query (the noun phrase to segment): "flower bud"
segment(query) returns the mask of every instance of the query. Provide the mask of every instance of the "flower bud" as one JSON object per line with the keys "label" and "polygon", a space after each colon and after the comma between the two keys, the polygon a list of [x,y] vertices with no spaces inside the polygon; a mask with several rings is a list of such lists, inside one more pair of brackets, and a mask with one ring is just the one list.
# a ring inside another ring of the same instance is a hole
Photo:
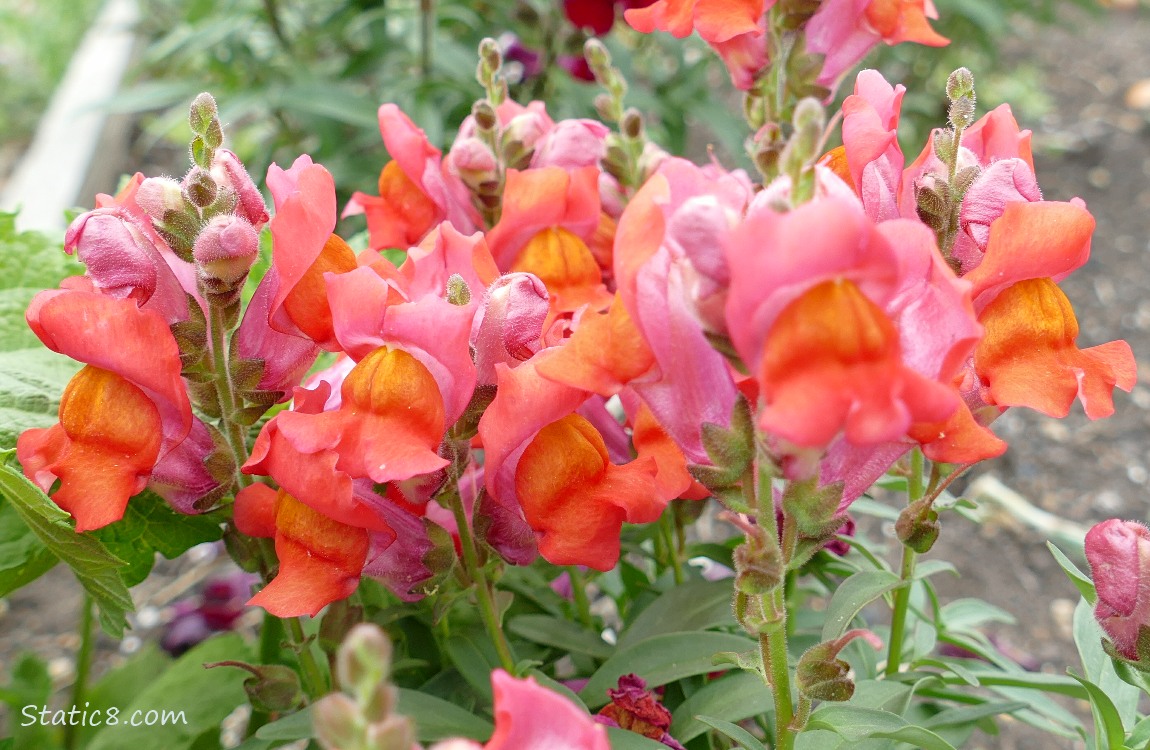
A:
{"label": "flower bud", "polygon": [[252,225],[244,219],[234,215],[221,215],[212,219],[196,238],[193,249],[193,257],[203,277],[218,280],[228,284],[235,283],[245,276],[259,254],[259,238]]}
{"label": "flower bud", "polygon": [[313,706],[311,711],[314,735],[321,745],[327,750],[346,750],[363,747],[363,740],[366,728],[358,707],[352,699],[343,693],[332,693],[325,696]]}
{"label": "flower bud", "polygon": [[965,97],[973,98],[975,93],[973,76],[971,72],[964,67],[960,67],[949,75],[946,85],[946,94],[949,100],[953,101]]}
{"label": "flower bud", "polygon": [[733,559],[736,571],[735,586],[737,591],[750,595],[760,595],[769,594],[782,583],[784,571],[782,554],[777,541],[768,539],[764,533],[749,538],[735,549]]}
{"label": "flower bud", "polygon": [[856,629],[848,632],[836,640],[821,643],[807,650],[800,659],[796,668],[796,679],[798,688],[803,695],[814,700],[833,701],[847,701],[853,696],[855,686],[849,675],[850,665],[845,661],[837,658],[842,649],[852,641],[860,637],[877,650],[882,648],[882,641],[871,632],[863,629]]}
{"label": "flower bud", "polygon": [[586,41],[584,48],[584,55],[588,63],[592,70],[597,72],[610,66],[611,62],[611,56],[604,44],[599,39],[591,38]]}
{"label": "flower bud", "polygon": [[387,677],[391,669],[392,647],[391,642],[379,627],[365,623],[353,628],[339,650],[337,657],[337,670],[341,685],[356,696],[361,705],[368,705],[377,688]]}
{"label": "flower bud", "polygon": [[1133,661],[1150,662],[1150,654],[1142,653],[1139,644],[1141,633],[1150,629],[1150,531],[1138,522],[1110,519],[1094,526],[1087,534],[1085,540],[1085,553],[1091,569],[1098,598],[1094,612],[1096,620],[1113,643],[1114,648],[1121,657]]}
{"label": "flower bud", "polygon": [[940,528],[937,511],[933,509],[932,502],[927,498],[923,498],[907,506],[900,514],[896,523],[896,534],[901,542],[919,554],[923,554],[929,551],[939,536]]}
{"label": "flower bud", "polygon": [[219,186],[224,187],[235,193],[238,198],[238,204],[236,212],[258,230],[268,221],[268,213],[261,193],[236,155],[228,149],[218,149],[210,171],[211,175]]}
{"label": "flower bud", "polygon": [[194,133],[203,134],[207,132],[212,122],[217,120],[218,114],[217,104],[211,93],[203,92],[196,96],[190,105],[189,118],[189,126]]}
{"label": "flower bud", "polygon": [[631,140],[637,140],[641,138],[643,134],[644,125],[642,116],[639,111],[633,108],[628,108],[624,113],[621,122],[621,131],[625,137]]}
{"label": "flower bud", "polygon": [[193,167],[185,177],[182,184],[184,195],[191,203],[201,209],[210,205],[216,198],[218,191],[218,186],[210,173],[199,167]]}
{"label": "flower bud", "polygon": [[479,129],[485,131],[494,131],[498,126],[499,122],[494,109],[488,100],[477,100],[473,106],[472,110],[472,114]]}
{"label": "flower bud", "polygon": [[184,211],[190,208],[183,193],[183,189],[180,183],[170,178],[162,177],[149,177],[142,181],[136,193],[136,202],[153,221],[158,222],[162,220],[167,211]]}
{"label": "flower bud", "polygon": [[531,357],[541,346],[542,327],[549,310],[548,294],[543,283],[532,274],[519,272],[502,276],[487,289],[483,312],[474,323],[471,337],[475,352],[478,381],[481,385],[496,383],[495,366],[500,363],[513,367]]}
{"label": "flower bud", "polygon": [[489,70],[493,72],[499,70],[502,66],[502,53],[498,42],[489,37],[483,39],[480,43],[478,50],[482,64]]}
{"label": "flower bud", "polygon": [[413,746],[415,739],[414,728],[410,719],[404,716],[390,716],[382,721],[368,725],[365,747],[369,750],[406,750]]}
{"label": "flower bud", "polygon": [[469,304],[471,300],[471,292],[466,282],[460,274],[452,274],[449,278],[447,283],[446,294],[447,299],[451,304],[459,306],[465,306]]}
{"label": "flower bud", "polygon": [[498,164],[495,156],[487,144],[477,137],[463,137],[454,143],[449,154],[451,168],[468,187],[474,190],[480,184],[498,180]]}

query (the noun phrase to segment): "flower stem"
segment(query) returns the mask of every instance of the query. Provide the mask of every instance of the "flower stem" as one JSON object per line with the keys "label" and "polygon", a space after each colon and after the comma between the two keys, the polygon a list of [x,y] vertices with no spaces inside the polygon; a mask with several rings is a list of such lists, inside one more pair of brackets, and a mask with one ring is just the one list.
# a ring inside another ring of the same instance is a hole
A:
{"label": "flower stem", "polygon": [[512,675],[515,671],[515,660],[511,652],[510,646],[502,629],[493,596],[492,587],[479,560],[478,554],[462,502],[457,493],[451,496],[443,498],[451,507],[459,533],[462,553],[461,562],[470,581],[474,584],[481,617],[497,652],[502,667]]}
{"label": "flower stem", "polygon": [[[764,613],[768,622],[759,638],[760,656],[772,690],[776,716],[776,740],[775,747],[779,750],[793,750],[795,741],[794,713],[792,701],[787,645],[785,593],[781,585],[771,594],[763,597]],[[774,613],[765,611],[768,600]]]}
{"label": "flower stem", "polygon": [[[297,654],[302,676],[302,686],[307,700],[320,697],[328,692],[325,679],[312,651],[310,642],[304,634],[302,624],[298,617],[276,618],[287,630],[288,640]],[[271,571],[275,566],[276,556],[272,540],[268,539],[259,539],[261,577],[266,582],[271,579]],[[261,632],[260,657],[266,659],[272,647],[263,637]],[[273,630],[269,626],[269,622],[265,621],[263,631]],[[272,632],[280,632],[278,627]]]}
{"label": "flower stem", "polygon": [[586,580],[578,566],[572,565],[567,567],[568,574],[572,589],[573,598],[580,622],[588,629],[594,629],[594,624],[590,608],[590,604],[586,590]]}
{"label": "flower stem", "polygon": [[[888,656],[885,672],[886,676],[893,676],[900,672],[902,653],[911,588],[917,557],[917,553],[909,546],[903,544],[900,571],[900,575],[903,585],[894,592]],[[923,481],[924,459],[921,449],[915,447],[911,454],[911,464],[907,489],[908,505],[922,498],[924,492]]]}
{"label": "flower stem", "polygon": [[[81,607],[79,630],[80,644],[76,659],[76,673],[71,692],[71,700],[73,708],[79,708],[83,706],[86,696],[88,679],[90,671],[94,644],[93,629],[93,601],[90,595],[85,593]],[[71,750],[77,746],[77,737],[74,724],[65,725],[64,740],[65,747]]]}
{"label": "flower stem", "polygon": [[225,309],[221,305],[211,304],[209,312],[209,333],[213,359],[213,371],[220,414],[220,427],[235,459],[235,477],[237,490],[253,483],[251,477],[242,473],[241,468],[248,458],[248,453],[244,428],[234,419],[237,408],[237,399],[229,370],[228,345],[228,328]]}

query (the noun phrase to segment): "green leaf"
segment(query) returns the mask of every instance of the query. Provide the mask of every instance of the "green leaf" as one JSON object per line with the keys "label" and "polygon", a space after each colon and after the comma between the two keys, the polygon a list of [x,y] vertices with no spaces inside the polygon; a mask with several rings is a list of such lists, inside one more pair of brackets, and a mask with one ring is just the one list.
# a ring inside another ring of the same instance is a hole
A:
{"label": "green leaf", "polygon": [[451,737],[462,737],[486,741],[495,729],[491,723],[448,701],[410,689],[399,688],[398,712],[412,718],[416,722],[417,739],[423,743]]}
{"label": "green leaf", "polygon": [[124,563],[106,551],[97,539],[75,532],[68,515],[51,501],[41,490],[10,466],[0,465],[0,492],[11,504],[23,521],[39,538],[50,551],[70,566],[77,579],[99,607],[101,627],[111,636],[119,638],[127,626],[126,614],[135,608],[131,597],[118,572]]}
{"label": "green leaf", "polygon": [[219,518],[213,514],[201,515],[186,515],[175,512],[162,498],[149,490],[131,499],[121,520],[91,533],[112,554],[125,562],[125,568],[120,572],[126,585],[132,587],[146,579],[153,566],[157,552],[169,559],[174,559],[197,544],[218,540],[223,535]]}
{"label": "green leaf", "polygon": [[1099,686],[1088,680],[1079,676],[1068,670],[1068,675],[1083,685],[1087,692],[1095,722],[1095,734],[1097,750],[1119,750],[1124,747],[1125,733],[1121,718],[1116,707],[1109,697]]}
{"label": "green leaf", "polygon": [[491,672],[498,663],[489,660],[470,637],[464,637],[456,636],[449,639],[445,645],[445,649],[450,657],[453,664],[465,681],[489,704],[492,700],[492,689],[490,679]]}
{"label": "green leaf", "polygon": [[770,711],[773,705],[771,692],[759,675],[741,671],[731,673],[701,688],[674,710],[675,720],[668,732],[680,742],[686,743],[707,731],[709,723],[703,721],[700,714],[712,719],[736,722]]}
{"label": "green leaf", "polygon": [[600,660],[608,658],[614,649],[594,632],[587,630],[578,624],[562,618],[541,614],[526,614],[511,619],[508,624],[508,629],[513,633],[534,642],[576,653],[585,654]]}
{"label": "green leaf", "polygon": [[1122,725],[1133,725],[1136,719],[1138,702],[1141,694],[1140,689],[1122,679],[1115,670],[1114,662],[1101,646],[1103,634],[1094,617],[1091,606],[1081,599],[1075,610],[1072,622],[1074,639],[1085,673],[1085,678],[1096,685],[1113,703],[1120,716]]}
{"label": "green leaf", "polygon": [[58,422],[59,399],[71,377],[78,371],[80,365],[74,361],[43,348],[0,351],[0,450],[13,448],[20,433],[27,429],[48,427]]}
{"label": "green leaf", "polygon": [[740,743],[745,750],[767,750],[762,742],[740,726],[736,724],[709,716],[696,716],[698,721],[712,728],[733,740]]}
{"label": "green leaf", "polygon": [[835,591],[827,608],[826,617],[821,640],[826,641],[834,640],[840,637],[846,632],[854,618],[868,603],[905,584],[897,575],[884,571],[866,571],[854,574],[845,580]]}
{"label": "green leaf", "polygon": [[[128,706],[144,690],[155,676],[161,674],[174,661],[154,643],[148,643],[127,661],[106,674],[86,691],[85,698],[93,707]],[[101,727],[83,726],[77,728],[76,733],[79,747],[85,747]]]}
{"label": "green leaf", "polygon": [[1051,553],[1071,582],[1091,606],[1095,604],[1097,596],[1094,584],[1090,577],[1088,576],[1053,543],[1048,541],[1047,546]]}
{"label": "green leaf", "polygon": [[619,649],[625,648],[657,635],[679,632],[700,631],[726,625],[735,625],[732,607],[733,590],[730,580],[709,581],[697,580],[676,586],[646,607],[624,631],[618,641]]}
{"label": "green leaf", "polygon": [[312,721],[309,707],[283,717],[258,728],[254,736],[259,740],[274,741],[293,741],[312,737]]}
{"label": "green leaf", "polygon": [[1005,714],[1009,714],[1025,708],[1029,705],[1023,701],[997,702],[986,701],[977,705],[967,706],[957,706],[945,709],[922,723],[924,727],[930,729],[939,729],[945,727],[973,724],[983,719]]}
{"label": "green leaf", "polygon": [[666,745],[636,733],[615,727],[608,727],[607,732],[611,750],[666,750]]}
{"label": "green leaf", "polygon": [[689,676],[708,673],[715,670],[713,658],[716,653],[727,651],[741,652],[756,644],[746,636],[712,632],[694,632],[658,635],[618,651],[592,675],[580,696],[589,708],[597,708],[608,702],[607,690],[615,688],[619,677],[631,673],[639,675],[653,688]]}
{"label": "green leaf", "polygon": [[[95,737],[86,750],[190,750],[201,736],[210,731],[217,731],[222,721],[238,706],[248,701],[242,685],[247,673],[233,669],[206,669],[203,664],[227,659],[252,660],[254,655],[238,634],[229,633],[206,641],[189,651],[156,677],[131,703],[119,712],[119,725],[106,726]],[[130,726],[132,717],[146,717],[149,711],[178,712],[181,716],[164,726]]]}
{"label": "green leaf", "polygon": [[1150,715],[1140,720],[1133,728],[1127,740],[1127,746],[1141,750],[1150,742]]}
{"label": "green leaf", "polygon": [[909,743],[923,750],[956,750],[952,745],[928,729],[911,724],[900,716],[889,712],[845,704],[824,704],[812,713],[807,724],[808,728],[832,731],[851,742],[857,742],[870,738],[890,739]]}
{"label": "green leaf", "polygon": [[945,572],[959,577],[959,572],[955,566],[951,563],[943,560],[928,560],[920,561],[915,567],[914,576],[915,579],[925,579],[937,574]]}
{"label": "green leaf", "polygon": [[58,559],[21,520],[11,503],[5,502],[0,496],[0,598],[36,579],[56,565]]}
{"label": "green leaf", "polygon": [[22,653],[12,667],[10,681],[0,692],[0,699],[10,707],[8,720],[15,750],[46,750],[57,745],[52,739],[52,731],[38,721],[27,726],[21,726],[28,722],[28,717],[22,713],[25,706],[48,707],[52,693],[52,681],[45,662],[33,653]]}

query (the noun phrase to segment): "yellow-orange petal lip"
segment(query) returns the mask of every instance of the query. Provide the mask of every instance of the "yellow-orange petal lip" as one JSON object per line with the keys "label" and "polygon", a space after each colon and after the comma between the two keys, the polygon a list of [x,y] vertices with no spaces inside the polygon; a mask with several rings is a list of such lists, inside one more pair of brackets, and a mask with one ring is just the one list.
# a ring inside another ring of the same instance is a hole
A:
{"label": "yellow-orange petal lip", "polygon": [[444,402],[437,383],[427,367],[406,351],[389,347],[381,347],[371,353],[355,366],[345,379],[341,391],[343,402],[351,407],[377,414],[401,414],[413,432],[431,437],[438,443],[445,427],[446,416]]}
{"label": "yellow-orange petal lip", "polygon": [[944,421],[956,407],[954,390],[909,371],[902,363],[898,332],[886,314],[850,280],[838,279],[820,283],[790,303],[777,317],[766,340],[758,377],[766,407],[760,414],[761,427],[799,445],[810,447],[824,446],[842,429],[852,444],[872,444],[900,438],[913,421]]}
{"label": "yellow-orange petal lip", "polygon": [[588,420],[577,414],[571,414],[546,426],[540,430],[523,453],[516,469],[515,486],[528,523],[534,527],[543,524],[549,511],[562,502],[574,489],[594,484],[603,474],[608,463],[608,454],[603,438]]}
{"label": "yellow-orange petal lip", "polygon": [[910,41],[932,46],[940,46],[948,44],[949,40],[935,32],[930,26],[926,16],[924,0],[871,0],[865,11],[867,22],[889,45]]}
{"label": "yellow-orange petal lip", "polygon": [[435,224],[440,212],[439,207],[424,192],[400,167],[396,160],[387,163],[381,171],[378,183],[380,196],[391,209],[390,213],[403,221],[405,238],[408,245],[416,244]]}
{"label": "yellow-orange petal lip", "polygon": [[349,526],[329,518],[281,490],[277,498],[275,547],[279,561],[279,571],[271,583],[250,600],[249,604],[260,606],[272,614],[281,617],[307,615],[314,616],[326,605],[345,598],[356,590],[371,542],[365,529]]}
{"label": "yellow-orange petal lip", "polygon": [[845,146],[840,145],[823,155],[819,160],[819,164],[827,167],[836,175],[853,188],[857,194],[858,189],[855,185],[849,168],[849,164],[847,159]]}
{"label": "yellow-orange petal lip", "polygon": [[324,273],[344,273],[354,270],[357,266],[355,253],[345,241],[337,235],[332,234],[315,260],[284,300],[284,307],[288,315],[298,328],[317,343],[334,342],[334,335],[331,310],[327,298],[327,290]]}
{"label": "yellow-orange petal lip", "polygon": [[61,479],[60,489],[52,496],[55,502],[75,517],[78,532],[102,527],[121,518],[130,497],[143,489],[158,457],[162,438],[162,420],[154,403],[140,388],[115,373],[88,365],[72,378],[63,394],[59,411],[60,427],[70,443],[55,465],[48,469]]}
{"label": "yellow-orange petal lip", "polygon": [[556,226],[536,233],[521,250],[510,270],[514,272],[529,272],[541,279],[553,297],[558,297],[565,309],[574,309],[591,301],[610,301],[602,287],[602,275],[598,264],[586,243],[570,231]]}
{"label": "yellow-orange petal lip", "polygon": [[986,333],[974,352],[975,371],[987,386],[990,400],[1001,406],[1025,406],[1055,417],[1066,417],[1075,398],[1080,398],[1088,416],[1093,419],[1107,416],[1113,412],[1112,389],[1117,386],[1127,390],[1133,388],[1135,367],[1133,356],[1125,342],[1113,342],[1085,350],[1078,349],[1076,344],[1079,328],[1071,303],[1053,280],[1047,278],[1021,281],[1000,292],[978,316]]}

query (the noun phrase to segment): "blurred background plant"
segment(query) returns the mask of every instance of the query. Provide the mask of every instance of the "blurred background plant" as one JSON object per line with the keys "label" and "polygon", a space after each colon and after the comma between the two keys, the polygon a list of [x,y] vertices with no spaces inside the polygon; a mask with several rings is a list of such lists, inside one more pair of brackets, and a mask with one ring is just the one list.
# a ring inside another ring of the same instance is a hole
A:
{"label": "blurred background plant", "polygon": [[72,52],[99,9],[102,0],[71,0],[67,2],[40,2],[36,0],[0,0],[0,174],[5,171],[5,165],[17,158],[30,141],[40,116],[67,66]]}
{"label": "blurred background plant", "polygon": [[[474,80],[475,48],[483,35],[498,33],[508,62],[512,97],[521,102],[545,98],[553,118],[592,116],[598,91],[581,56],[584,40],[599,34],[631,85],[627,103],[645,112],[651,137],[672,152],[700,158],[711,145],[724,163],[749,166],[742,152],[747,126],[732,115],[738,98],[719,63],[700,41],[633,33],[621,17],[626,8],[649,4],[651,0],[341,0],[316,4],[302,0],[141,0],[139,33],[146,42],[128,86],[110,105],[113,110],[143,114],[137,152],[163,167],[165,149],[182,164],[181,130],[187,101],[205,89],[217,95],[233,148],[258,176],[273,161],[288,163],[305,151],[330,169],[342,191],[371,190],[386,159],[376,124],[376,108],[384,101],[396,102],[443,148],[447,134],[467,115],[480,90]],[[1035,125],[1051,106],[1036,68],[999,65],[1003,49],[1017,29],[1056,23],[1068,4],[1089,10],[1099,6],[1092,0],[935,0],[940,14],[936,29],[963,44],[937,50],[907,44],[883,49],[868,62],[908,87],[900,133],[905,145],[922,142],[926,131],[944,121],[942,88],[949,71],[963,64],[977,73],[982,108],[1010,100],[1023,124]],[[52,3],[0,0],[0,126],[8,152],[23,148],[77,38],[98,9],[99,0]]]}

